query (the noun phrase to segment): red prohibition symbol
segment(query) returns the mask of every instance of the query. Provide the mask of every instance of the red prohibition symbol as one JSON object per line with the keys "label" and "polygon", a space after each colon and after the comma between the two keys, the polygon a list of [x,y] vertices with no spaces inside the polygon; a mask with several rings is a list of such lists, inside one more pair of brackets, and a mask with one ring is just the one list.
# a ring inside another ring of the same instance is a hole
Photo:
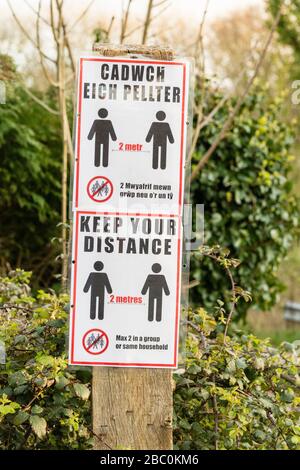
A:
{"label": "red prohibition symbol", "polygon": [[111,181],[106,177],[102,176],[96,176],[90,180],[87,186],[87,192],[89,197],[95,202],[102,203],[108,200],[112,196],[113,192],[113,185]]}
{"label": "red prohibition symbol", "polygon": [[82,341],[83,346],[86,352],[93,355],[98,355],[104,353],[108,347],[109,343],[108,336],[103,330],[94,328],[89,330],[84,334]]}

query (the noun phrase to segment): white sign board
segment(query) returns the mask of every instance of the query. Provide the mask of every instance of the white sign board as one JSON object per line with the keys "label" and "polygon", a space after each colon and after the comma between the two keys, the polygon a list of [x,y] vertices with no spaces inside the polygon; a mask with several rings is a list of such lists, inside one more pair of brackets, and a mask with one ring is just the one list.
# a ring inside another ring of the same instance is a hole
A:
{"label": "white sign board", "polygon": [[74,177],[73,204],[74,213],[71,292],[70,364],[177,368],[177,359],[180,307],[182,213],[186,136],[189,64],[185,61],[172,62],[88,56],[80,58],[78,88],[76,134],[76,156]]}
{"label": "white sign board", "polygon": [[186,141],[188,62],[171,62],[98,58],[94,57],[82,57],[80,61],[77,106],[76,155],[73,200],[74,209],[90,210],[96,208],[102,211],[104,203],[107,208],[131,211],[150,210],[154,212],[166,214],[173,213],[178,215],[182,203],[185,139]]}

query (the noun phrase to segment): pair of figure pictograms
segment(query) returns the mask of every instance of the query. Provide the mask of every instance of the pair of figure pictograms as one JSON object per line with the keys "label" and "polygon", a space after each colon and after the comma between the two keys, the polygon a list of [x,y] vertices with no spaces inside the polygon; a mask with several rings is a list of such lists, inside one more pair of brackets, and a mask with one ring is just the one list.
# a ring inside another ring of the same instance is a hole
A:
{"label": "pair of figure pictograms", "polygon": [[[95,139],[94,164],[97,167],[101,166],[101,152],[102,154],[102,166],[106,168],[109,164],[109,147],[110,139],[116,141],[117,137],[111,120],[107,119],[108,113],[107,109],[101,108],[98,112],[99,119],[94,120],[94,121],[88,135],[88,140],[92,140]],[[149,144],[153,139],[152,168],[155,169],[166,169],[167,163],[167,146],[168,140],[172,145],[174,142],[174,138],[169,124],[165,122],[166,116],[165,111],[158,111],[156,114],[157,121],[152,123],[145,140]]]}
{"label": "pair of figure pictograms", "polygon": [[[160,273],[162,268],[159,263],[154,263],[152,266],[152,274],[148,275],[141,291],[141,295],[146,295],[149,291],[148,312],[148,321],[152,322],[154,319],[158,322],[162,321],[162,305],[163,293],[168,296],[170,293],[169,288],[164,275]],[[96,319],[96,313],[99,320],[104,320],[104,314],[105,292],[112,294],[112,288],[106,273],[100,272],[103,270],[104,266],[101,261],[97,261],[94,265],[95,272],[91,272],[87,280],[83,290],[86,294],[91,289],[90,300],[90,319]]]}

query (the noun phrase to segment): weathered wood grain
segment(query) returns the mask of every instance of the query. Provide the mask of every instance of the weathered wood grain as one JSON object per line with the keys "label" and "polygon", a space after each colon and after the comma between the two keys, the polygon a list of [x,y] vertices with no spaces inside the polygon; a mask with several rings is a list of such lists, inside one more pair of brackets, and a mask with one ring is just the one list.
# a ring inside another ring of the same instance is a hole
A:
{"label": "weathered wood grain", "polygon": [[172,371],[160,369],[144,369],[93,367],[92,403],[93,409],[93,430],[95,434],[95,449],[103,449],[160,450],[172,449]]}

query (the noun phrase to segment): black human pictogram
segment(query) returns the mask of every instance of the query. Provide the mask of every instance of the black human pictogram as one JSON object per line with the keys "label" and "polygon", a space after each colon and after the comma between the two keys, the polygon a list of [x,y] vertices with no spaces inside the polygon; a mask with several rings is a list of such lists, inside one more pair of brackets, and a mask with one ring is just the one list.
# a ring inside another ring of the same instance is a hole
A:
{"label": "black human pictogram", "polygon": [[167,140],[172,144],[174,143],[174,138],[170,126],[167,122],[161,122],[165,120],[166,116],[165,112],[161,111],[156,112],[156,117],[159,122],[153,122],[147,135],[146,140],[149,144],[153,138],[153,150],[152,169],[158,169],[159,163],[159,153],[160,155],[160,169],[166,169],[167,157]]}
{"label": "black human pictogram", "polygon": [[[86,294],[91,288],[90,313],[90,319],[96,319],[96,308],[98,311],[98,319],[103,321],[104,315],[104,310],[105,292],[106,290],[109,294],[112,293],[112,288],[106,273],[101,273],[104,266],[101,261],[97,261],[94,265],[95,272],[91,272],[87,280],[83,290]],[[97,302],[98,304],[98,310],[97,307]]]}
{"label": "black human pictogram", "polygon": [[[148,317],[148,321],[153,321],[154,317],[154,311],[156,309],[155,316],[156,321],[160,322],[162,319],[162,302],[163,292],[167,295],[171,295],[164,275],[159,274],[162,268],[159,263],[154,263],[152,266],[152,272],[155,274],[149,274],[147,277],[144,285],[141,292],[144,296],[149,289]],[[154,303],[156,303],[155,309],[154,308]]]}
{"label": "black human pictogram", "polygon": [[108,115],[108,111],[104,108],[100,108],[98,112],[99,119],[94,120],[94,121],[88,135],[88,140],[95,138],[94,166],[99,167],[101,163],[101,146],[102,148],[102,163],[103,167],[107,167],[109,162],[109,144],[110,138],[114,141],[118,140],[113,127],[111,120],[105,119]]}

